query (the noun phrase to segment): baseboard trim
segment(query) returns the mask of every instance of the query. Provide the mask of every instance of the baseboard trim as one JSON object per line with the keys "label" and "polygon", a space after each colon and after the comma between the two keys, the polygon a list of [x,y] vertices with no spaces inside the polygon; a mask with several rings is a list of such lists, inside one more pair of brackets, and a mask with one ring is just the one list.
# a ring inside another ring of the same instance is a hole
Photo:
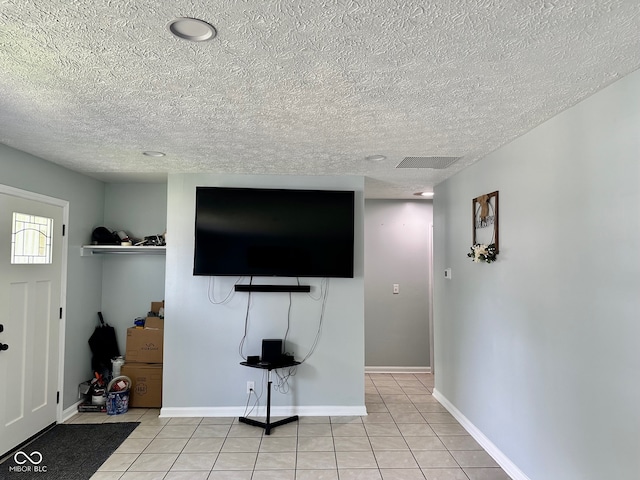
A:
{"label": "baseboard trim", "polygon": [[431,367],[408,367],[386,366],[365,366],[365,374],[378,373],[389,373],[396,374],[404,373],[408,374],[425,373],[431,373]]}
{"label": "baseboard trim", "polygon": [[528,476],[521,471],[508,457],[465,416],[440,392],[435,388],[433,392],[433,397],[441,403],[449,412],[485,450],[500,466],[513,480],[530,480]]}
{"label": "baseboard trim", "polygon": [[[274,417],[298,415],[303,417],[308,416],[367,416],[366,407],[362,406],[275,406],[271,406],[271,415]],[[231,406],[229,407],[162,407],[159,417],[232,417],[247,416],[247,409],[243,406]],[[266,406],[260,406],[253,409],[249,415],[253,417],[262,417],[266,416]]]}
{"label": "baseboard trim", "polygon": [[78,413],[78,407],[82,402],[82,400],[78,401],[62,411],[62,416],[61,423],[63,423]]}

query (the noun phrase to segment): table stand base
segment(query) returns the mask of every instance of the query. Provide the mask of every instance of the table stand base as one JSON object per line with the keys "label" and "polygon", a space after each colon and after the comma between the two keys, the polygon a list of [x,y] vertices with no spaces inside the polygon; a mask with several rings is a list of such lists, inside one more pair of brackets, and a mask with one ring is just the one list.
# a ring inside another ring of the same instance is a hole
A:
{"label": "table stand base", "polygon": [[273,422],[262,422],[248,418],[244,417],[239,417],[239,422],[254,426],[260,427],[264,429],[266,435],[270,435],[272,429],[276,427],[296,421],[300,418],[296,415],[284,419]]}
{"label": "table stand base", "polygon": [[272,383],[270,375],[271,373],[271,368],[268,371],[267,398],[267,411],[266,422],[262,422],[244,417],[239,417],[239,422],[254,426],[260,427],[264,429],[266,435],[270,435],[272,428],[293,422],[299,419],[297,415],[273,422],[270,421],[271,400],[271,389]]}

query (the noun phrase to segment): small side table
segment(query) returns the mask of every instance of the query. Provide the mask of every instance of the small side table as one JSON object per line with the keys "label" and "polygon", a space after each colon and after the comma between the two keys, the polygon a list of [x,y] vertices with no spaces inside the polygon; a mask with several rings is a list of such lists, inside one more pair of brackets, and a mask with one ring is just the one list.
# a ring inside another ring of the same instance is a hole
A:
{"label": "small side table", "polygon": [[278,426],[290,423],[299,420],[298,414],[272,423],[270,419],[271,401],[271,388],[272,384],[271,377],[271,371],[275,369],[292,367],[295,366],[300,365],[301,362],[295,361],[290,362],[282,363],[272,363],[260,362],[256,364],[250,364],[246,362],[239,363],[244,366],[266,370],[268,371],[267,396],[267,403],[266,422],[262,422],[245,417],[239,417],[239,421],[246,424],[259,427],[264,429],[266,435],[270,435],[272,429]]}

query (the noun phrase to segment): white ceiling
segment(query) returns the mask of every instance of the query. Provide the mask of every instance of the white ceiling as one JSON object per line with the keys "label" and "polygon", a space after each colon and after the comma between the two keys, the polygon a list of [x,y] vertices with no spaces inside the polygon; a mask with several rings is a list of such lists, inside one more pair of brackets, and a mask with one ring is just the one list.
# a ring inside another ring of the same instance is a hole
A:
{"label": "white ceiling", "polygon": [[[413,198],[412,193],[428,189],[506,143],[614,81],[640,67],[640,2],[636,0],[426,0],[306,0],[155,0],[0,0],[0,142],[108,182],[154,181],[176,172],[213,172],[258,174],[365,175],[368,198]],[[214,24],[219,34],[212,40],[195,44],[172,36],[166,25],[176,17],[196,17]],[[446,169],[395,169],[405,156],[454,156],[463,158]],[[159,159],[142,156],[144,150],[163,151],[167,155]],[[383,154],[386,160],[371,163],[365,156]]]}

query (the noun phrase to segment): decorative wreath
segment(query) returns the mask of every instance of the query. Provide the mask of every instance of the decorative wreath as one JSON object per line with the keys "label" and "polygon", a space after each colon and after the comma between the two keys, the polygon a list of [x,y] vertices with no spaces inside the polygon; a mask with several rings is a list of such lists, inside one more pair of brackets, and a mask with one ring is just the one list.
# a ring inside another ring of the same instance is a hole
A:
{"label": "decorative wreath", "polygon": [[496,247],[493,243],[488,245],[484,244],[474,244],[471,248],[471,252],[466,255],[475,262],[480,262],[491,263],[496,261],[497,255]]}

